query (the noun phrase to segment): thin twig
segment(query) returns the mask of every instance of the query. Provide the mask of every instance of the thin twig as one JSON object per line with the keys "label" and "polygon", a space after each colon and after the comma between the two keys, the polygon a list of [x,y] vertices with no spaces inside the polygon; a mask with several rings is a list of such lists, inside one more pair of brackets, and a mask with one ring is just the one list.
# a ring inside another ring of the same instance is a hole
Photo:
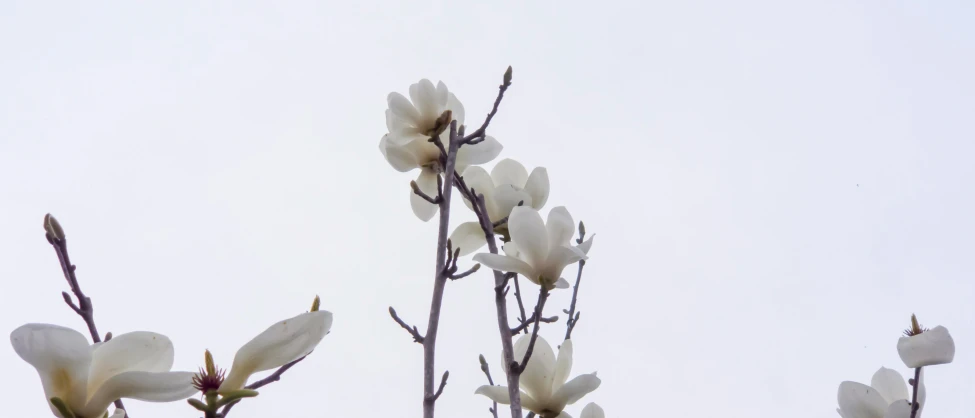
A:
{"label": "thin twig", "polygon": [[[246,386],[245,389],[255,390],[269,384],[280,380],[282,374],[298,363],[305,359],[308,356],[306,355],[297,359],[278,368],[275,372],[268,376],[252,383]],[[226,405],[217,416],[221,418],[225,418],[229,412],[231,408],[239,402],[239,400]]]}
{"label": "thin twig", "polygon": [[527,349],[523,359],[520,363],[513,363],[512,367],[519,374],[524,371],[532,355],[540,327],[540,321],[545,303],[549,295],[548,291],[544,286],[540,286],[539,296],[538,299],[533,316],[535,317],[533,328]]}
{"label": "thin twig", "polygon": [[499,91],[491,111],[488,114],[480,127],[469,135],[463,137],[463,143],[468,144],[475,144],[484,140],[486,129],[497,112],[501,101],[505,92],[511,83],[512,68],[509,66],[503,78],[503,82],[499,87]]}
{"label": "thin twig", "polygon": [[519,309],[520,314],[519,321],[523,322],[528,322],[526,313],[521,295],[520,287],[517,273],[509,273],[513,278],[515,287],[515,291],[514,295],[516,299]]}
{"label": "thin twig", "polygon": [[403,328],[410,333],[413,338],[414,342],[422,344],[424,340],[424,338],[415,325],[411,327],[410,325],[409,325],[398,316],[394,308],[390,306],[389,308],[389,312],[392,318]]}
{"label": "thin twig", "polygon": [[438,190],[438,197],[432,197],[428,195],[420,189],[415,180],[410,183],[413,193],[417,195],[433,205],[438,205],[443,201],[443,197]]}
{"label": "thin twig", "polygon": [[[489,383],[489,385],[494,386],[494,382],[490,373],[489,366],[486,360],[483,355],[479,355],[479,359],[482,371],[485,375]],[[492,407],[488,409],[492,414],[494,418],[498,418],[497,411],[497,402],[492,401]]]}
{"label": "thin twig", "polygon": [[920,407],[918,399],[918,393],[920,385],[921,371],[921,367],[915,368],[915,373],[914,378],[912,384],[913,387],[912,392],[912,396],[911,411],[910,418],[916,418],[918,412]]}
{"label": "thin twig", "polygon": [[[571,338],[571,334],[577,323],[581,313],[576,311],[577,298],[584,266],[585,266],[587,260],[579,260],[578,264],[577,275],[570,304],[570,307],[568,311],[562,310],[568,315],[564,340],[568,340]],[[577,244],[583,244],[585,237],[585,229],[584,225],[580,220],[579,227],[579,237],[576,241]]]}
{"label": "thin twig", "polygon": [[[525,330],[535,322],[535,316],[534,314],[529,318],[520,324],[516,327],[511,329],[512,335],[516,335],[522,331]],[[559,317],[557,316],[550,317],[542,317],[539,322],[549,323],[553,323],[558,321]]]}
{"label": "thin twig", "polygon": [[[63,299],[70,308],[84,320],[94,344],[102,341],[95,322],[93,305],[90,298],[84,294],[76,277],[76,266],[71,263],[66,240],[66,236],[59,222],[51,214],[46,214],[44,220],[45,237],[54,249],[58,258],[64,276],[72,292],[78,300],[77,306],[66,292],[62,292]],[[114,401],[116,408],[125,410],[123,402],[119,399]],[[125,417],[131,417],[126,409]]]}
{"label": "thin twig", "polygon": [[436,392],[433,396],[432,400],[435,401],[440,397],[442,393],[447,382],[447,380],[449,376],[449,371],[445,371],[442,377],[441,382]]}
{"label": "thin twig", "polygon": [[470,275],[476,272],[480,269],[481,265],[480,264],[476,264],[470,268],[466,271],[462,273],[458,274],[452,274],[448,276],[450,280],[456,280],[461,279]]}

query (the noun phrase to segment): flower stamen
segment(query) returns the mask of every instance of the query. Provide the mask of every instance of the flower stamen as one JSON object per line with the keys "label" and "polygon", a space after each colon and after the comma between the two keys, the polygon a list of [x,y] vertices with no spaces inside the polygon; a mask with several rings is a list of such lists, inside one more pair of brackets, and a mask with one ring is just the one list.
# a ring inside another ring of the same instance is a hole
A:
{"label": "flower stamen", "polygon": [[912,314],[911,319],[911,328],[905,329],[904,334],[909,337],[917,335],[929,330],[922,327],[917,320],[916,315]]}

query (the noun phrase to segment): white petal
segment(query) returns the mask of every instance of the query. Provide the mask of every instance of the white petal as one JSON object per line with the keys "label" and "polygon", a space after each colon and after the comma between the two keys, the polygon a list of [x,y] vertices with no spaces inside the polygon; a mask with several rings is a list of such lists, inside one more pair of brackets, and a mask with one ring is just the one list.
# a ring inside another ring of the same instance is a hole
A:
{"label": "white petal", "polygon": [[[492,203],[495,186],[486,170],[478,166],[472,166],[467,168],[462,172],[462,176],[467,187],[474,189],[475,193],[484,195],[485,202],[489,207],[493,205]],[[464,201],[468,208],[473,209],[473,205],[466,198]]]}
{"label": "white petal", "polygon": [[550,190],[549,180],[546,168],[542,167],[536,167],[530,174],[524,187],[524,191],[528,193],[532,198],[532,207],[536,209],[541,209],[547,201]]}
{"label": "white petal", "polygon": [[580,418],[606,418],[603,410],[600,406],[595,403],[591,402],[584,407],[580,415]]}
{"label": "white petal", "polygon": [[549,240],[545,226],[539,213],[533,209],[523,206],[513,208],[508,221],[508,228],[512,241],[516,243],[528,263],[537,268],[543,266],[548,256],[549,248]]}
{"label": "white petal", "polygon": [[403,95],[397,92],[392,92],[387,97],[388,109],[397,117],[416,126],[421,119],[420,114],[410,101]]}
{"label": "white petal", "polygon": [[850,381],[845,381],[840,384],[838,391],[837,399],[841,415],[845,418],[875,418],[882,417],[886,411],[888,404],[875,388],[859,383]]}
{"label": "white petal", "polygon": [[577,248],[587,255],[591,247],[593,239],[595,235],[596,234],[591,234],[589,238],[584,241],[575,248]]}
{"label": "white petal", "polygon": [[558,391],[567,381],[571,371],[573,352],[571,340],[565,340],[560,347],[555,368],[555,375],[553,381],[553,393]]}
{"label": "white petal", "polygon": [[562,411],[556,418],[572,418],[572,416],[568,413],[566,411]]}
{"label": "white petal", "polygon": [[551,248],[558,246],[565,246],[570,244],[570,241],[575,231],[575,226],[572,217],[564,206],[554,207],[549,213],[546,227],[549,237],[549,244]]}
{"label": "white petal", "polygon": [[563,385],[553,398],[566,404],[573,404],[587,394],[597,389],[602,382],[595,373],[579,375]]}
{"label": "white petal", "polygon": [[524,188],[528,179],[528,172],[522,164],[512,159],[506,158],[497,163],[490,173],[495,185],[507,184],[515,186],[520,189]]}
{"label": "white petal", "polygon": [[902,375],[895,370],[882,367],[873,375],[870,386],[877,390],[887,403],[891,403],[897,400],[908,399],[908,390],[907,385]]}
{"label": "white petal", "polygon": [[538,272],[540,276],[540,280],[551,285],[555,285],[560,278],[565,267],[580,260],[585,259],[585,255],[582,251],[575,247],[559,246],[553,249],[542,270]]}
{"label": "white petal", "polygon": [[533,208],[533,202],[531,196],[526,192],[518,189],[513,186],[507,184],[503,184],[496,187],[493,194],[497,211],[496,215],[498,219],[492,218],[492,221],[498,221],[509,215],[513,208],[519,206],[519,203],[528,208]]}
{"label": "white petal", "polygon": [[[548,399],[552,397],[552,385],[555,369],[555,355],[549,343],[542,337],[538,336],[533,349],[532,354],[520,378],[520,382],[522,389],[542,404],[546,404]],[[531,336],[526,334],[521,336],[513,347],[514,357],[517,361],[521,361],[524,357],[530,344]]]}
{"label": "white petal", "polygon": [[565,279],[560,277],[556,282],[555,284],[555,288],[561,289],[565,289],[570,287],[570,283]]}
{"label": "white petal", "polygon": [[124,418],[126,413],[124,409],[122,409],[116,408],[113,413],[109,418]]}
{"label": "white petal", "polygon": [[475,392],[475,394],[483,395],[498,403],[507,405],[510,404],[510,398],[507,386],[502,386],[482,385]]}
{"label": "white petal", "polygon": [[467,166],[484,164],[493,160],[499,155],[503,147],[497,140],[490,136],[486,136],[484,141],[473,145],[467,145],[463,146],[458,150],[456,163],[458,167],[466,168]]}
{"label": "white petal", "polygon": [[[25,361],[33,366],[40,376],[46,398],[59,397],[73,408],[83,405],[86,397],[86,385],[91,357],[91,351],[86,338],[78,332],[69,328],[45,324],[26,324],[14,330],[10,336],[11,343],[16,353]],[[52,411],[57,411],[52,407]]]}
{"label": "white petal", "polygon": [[128,371],[114,376],[101,385],[98,390],[81,410],[74,411],[83,417],[94,417],[101,416],[115,399],[128,398],[151,402],[169,402],[181,400],[191,396],[198,391],[192,385],[193,372],[168,372],[158,373],[139,371]]}
{"label": "white petal", "polygon": [[953,340],[947,329],[942,326],[938,326],[934,328],[917,335],[909,337],[901,337],[898,341],[897,347],[899,355],[906,366],[912,368],[949,363],[953,361],[955,349]]}
{"label": "white petal", "polygon": [[504,255],[485,253],[479,253],[473,257],[473,260],[491,269],[503,272],[515,272],[524,276],[535,283],[536,280],[536,274],[530,265],[516,258]]}
{"label": "white petal", "polygon": [[883,418],[910,418],[911,410],[911,406],[909,401],[905,400],[899,400],[894,402],[889,405]]}
{"label": "white petal", "polygon": [[440,107],[437,101],[437,95],[436,88],[429,79],[422,79],[418,83],[411,85],[409,92],[413,104],[419,112],[421,120],[428,123],[436,120],[440,115],[438,111]]}
{"label": "white petal", "polygon": [[510,241],[502,246],[502,250],[506,256],[517,258],[521,260],[520,252],[517,247],[515,243]]}
{"label": "white petal", "polygon": [[541,413],[545,409],[546,405],[543,404],[524,391],[520,391],[521,403],[523,409],[527,409],[533,411],[537,413]]}
{"label": "white petal", "polygon": [[438,107],[446,109],[448,103],[449,91],[447,87],[443,81],[438,81],[436,88],[436,102]]}
{"label": "white petal", "polygon": [[325,311],[306,312],[299,315],[277,323],[263,332],[239,349],[234,359],[233,365],[220,389],[225,390],[235,390],[244,386],[249,376],[254,373],[279,367],[308,354],[316,347],[331,327],[332,321],[332,313]]}
{"label": "white petal", "polygon": [[98,387],[113,376],[128,371],[161,372],[169,371],[172,367],[174,359],[174,350],[173,345],[169,338],[161,334],[141,331],[121,334],[93,349],[88,384],[88,394],[97,393]]}
{"label": "white petal", "polygon": [[462,104],[456,97],[453,93],[449,93],[446,108],[451,110],[453,119],[457,121],[458,126],[463,126],[465,119],[465,110]]}
{"label": "white petal", "polygon": [[400,172],[406,172],[419,167],[415,154],[411,153],[409,149],[405,146],[396,145],[389,139],[389,135],[384,135],[381,140],[379,147],[383,155],[393,168]]}
{"label": "white petal", "polygon": [[458,226],[453,232],[449,238],[454,249],[460,248],[460,255],[465,256],[483,247],[486,243],[486,237],[483,230],[478,222],[465,222]]}
{"label": "white petal", "polygon": [[[419,219],[425,222],[433,218],[439,207],[419,196],[410,189],[409,189],[411,206],[414,213]],[[416,181],[420,190],[432,198],[436,198],[438,194],[437,186],[438,188],[437,180],[438,174],[432,170],[424,168],[421,172]]]}

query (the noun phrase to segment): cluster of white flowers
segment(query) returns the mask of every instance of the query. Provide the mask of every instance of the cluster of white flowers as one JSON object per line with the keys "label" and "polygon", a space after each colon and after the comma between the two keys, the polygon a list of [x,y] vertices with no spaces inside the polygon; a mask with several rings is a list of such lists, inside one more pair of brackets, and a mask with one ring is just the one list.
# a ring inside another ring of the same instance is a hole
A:
{"label": "cluster of white flowers", "polygon": [[949,363],[953,361],[955,349],[954,341],[946,328],[941,325],[929,330],[921,327],[916,318],[912,315],[912,325],[897,342],[898,353],[905,366],[916,370],[910,384],[914,388],[909,394],[908,385],[901,374],[895,370],[882,367],[874,374],[869,385],[851,381],[845,381],[840,384],[837,397],[838,406],[837,411],[842,418],[915,418],[920,417],[924,407],[926,396],[922,367]]}

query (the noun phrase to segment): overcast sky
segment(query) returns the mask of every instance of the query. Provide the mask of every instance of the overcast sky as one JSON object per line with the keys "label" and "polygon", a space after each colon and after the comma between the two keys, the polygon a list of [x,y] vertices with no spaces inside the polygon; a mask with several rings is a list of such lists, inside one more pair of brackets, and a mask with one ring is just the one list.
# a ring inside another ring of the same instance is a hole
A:
{"label": "overcast sky", "polygon": [[[388,92],[404,92],[421,78],[444,81],[465,105],[469,121],[480,120],[488,110],[505,67],[514,66],[514,82],[490,131],[505,146],[502,155],[548,170],[553,188],[547,208],[563,205],[597,235],[583,279],[572,376],[598,370],[603,386],[567,410],[576,416],[586,402],[596,401],[610,417],[835,417],[837,385],[844,380],[866,382],[881,365],[908,374],[894,347],[914,311],[924,325],[949,327],[959,349],[953,364],[927,370],[927,417],[971,417],[975,385],[975,281],[973,277],[975,113],[975,5],[967,1],[713,1],[591,2],[534,0],[482,2],[177,1],[92,3],[5,1],[0,5],[0,328],[7,333],[25,322],[45,322],[86,329],[58,294],[68,289],[40,225],[48,211],[64,224],[82,288],[92,297],[101,332],[155,331],[168,335],[176,345],[176,370],[196,370],[207,347],[227,367],[238,347],[274,322],[306,310],[315,294],[336,317],[331,333],[309,359],[232,411],[235,417],[305,416],[326,417],[420,417],[422,350],[386,314],[390,304],[409,322],[425,325],[432,283],[437,224],[417,221],[408,203],[410,174],[394,172],[378,151]],[[476,355],[485,353],[497,377],[501,374],[491,275],[485,271],[447,286],[436,368],[452,372],[437,414],[444,417],[488,417],[489,400],[472,393],[483,381]],[[6,416],[47,416],[38,376],[8,345],[0,353]],[[197,416],[185,402],[155,404],[126,401],[134,418]],[[568,305],[570,292],[557,291],[546,313],[557,314]],[[565,331],[561,321],[541,331],[554,345]],[[474,219],[458,205],[454,223]]]}

